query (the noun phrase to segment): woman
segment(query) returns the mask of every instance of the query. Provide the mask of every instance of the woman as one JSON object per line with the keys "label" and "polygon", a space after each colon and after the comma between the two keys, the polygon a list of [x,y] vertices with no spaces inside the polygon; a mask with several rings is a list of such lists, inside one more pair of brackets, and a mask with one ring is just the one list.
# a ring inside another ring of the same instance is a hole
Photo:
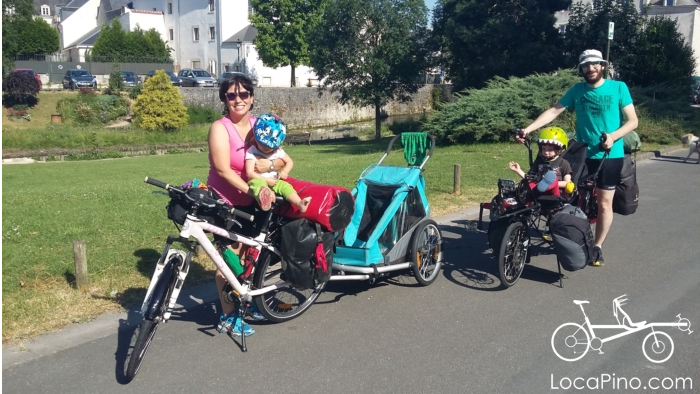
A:
{"label": "woman", "polygon": [[[219,89],[220,100],[224,103],[226,116],[214,122],[210,128],[208,137],[210,170],[207,184],[232,205],[250,214],[255,214],[256,199],[245,178],[245,154],[253,136],[252,131],[256,118],[248,113],[253,108],[254,94],[254,85],[248,77],[236,74],[222,82]],[[254,330],[240,318],[236,306],[224,298],[223,290],[227,282],[222,273],[217,271],[215,280],[222,307],[222,313],[218,327],[220,332],[226,331],[236,336],[253,334]],[[256,170],[260,172],[283,168],[284,162],[280,159],[271,161],[262,159],[256,163]],[[235,231],[249,236],[256,236],[254,223],[242,223],[242,228]],[[259,191],[257,198],[274,198],[274,194],[267,187]],[[240,256],[242,252],[241,244],[235,242],[231,248]],[[252,313],[254,320],[264,318],[254,309]]]}

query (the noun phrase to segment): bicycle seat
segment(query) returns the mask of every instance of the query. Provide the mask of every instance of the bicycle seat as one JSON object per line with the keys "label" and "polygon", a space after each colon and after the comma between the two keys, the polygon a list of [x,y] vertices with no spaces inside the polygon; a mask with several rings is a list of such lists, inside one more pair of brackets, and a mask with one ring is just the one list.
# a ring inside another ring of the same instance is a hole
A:
{"label": "bicycle seat", "polygon": [[573,302],[577,305],[588,304],[589,302],[590,301],[582,300],[574,300]]}
{"label": "bicycle seat", "polygon": [[647,322],[648,321],[643,321],[635,323],[628,320],[629,326],[630,326],[634,328],[638,328],[645,325]]}

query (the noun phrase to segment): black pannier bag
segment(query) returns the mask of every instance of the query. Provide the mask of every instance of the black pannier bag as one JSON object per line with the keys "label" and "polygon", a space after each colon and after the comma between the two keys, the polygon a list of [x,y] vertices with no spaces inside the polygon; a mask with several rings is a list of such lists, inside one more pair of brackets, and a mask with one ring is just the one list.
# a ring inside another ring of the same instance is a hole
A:
{"label": "black pannier bag", "polygon": [[[304,289],[315,288],[318,284],[327,282],[331,275],[331,270],[334,253],[335,238],[333,232],[321,232],[321,226],[306,219],[298,219],[284,225],[281,229],[281,236],[280,249],[282,260],[282,266],[285,279],[295,286]],[[317,258],[317,249],[324,252]]]}
{"label": "black pannier bag", "polygon": [[591,227],[585,214],[580,208],[569,205],[567,205],[551,217],[549,224],[558,261],[565,270],[570,271],[580,270],[590,263],[593,257],[592,252],[594,245],[594,238],[592,232]]}
{"label": "black pannier bag", "polygon": [[615,194],[613,200],[613,212],[623,215],[627,215],[634,214],[638,208],[639,188],[636,179],[636,163],[634,162],[629,154],[625,154],[620,180],[615,190]]}
{"label": "black pannier bag", "polygon": [[[188,201],[182,196],[176,193],[171,193],[171,199],[166,208],[168,218],[179,225],[183,225],[185,221],[186,217],[192,206],[192,203]],[[198,199],[205,198],[216,200],[220,198],[212,189],[194,188],[187,191],[188,195],[196,200]],[[200,209],[196,216],[210,223],[215,224],[218,220],[217,212],[213,210]]]}

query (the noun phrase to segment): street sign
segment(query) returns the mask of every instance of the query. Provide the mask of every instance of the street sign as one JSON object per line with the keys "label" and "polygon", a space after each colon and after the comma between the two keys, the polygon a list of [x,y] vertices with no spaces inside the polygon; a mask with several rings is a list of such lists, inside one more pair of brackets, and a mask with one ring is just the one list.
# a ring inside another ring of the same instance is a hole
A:
{"label": "street sign", "polygon": [[611,40],[613,39],[614,31],[614,22],[609,22],[608,37],[609,40]]}

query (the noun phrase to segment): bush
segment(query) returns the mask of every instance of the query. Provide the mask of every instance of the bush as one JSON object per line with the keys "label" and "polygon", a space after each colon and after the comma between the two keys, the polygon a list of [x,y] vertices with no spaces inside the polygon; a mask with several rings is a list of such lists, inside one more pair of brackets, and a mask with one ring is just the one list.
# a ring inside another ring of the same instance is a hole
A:
{"label": "bush", "polygon": [[[581,81],[574,70],[562,70],[552,75],[534,74],[524,78],[514,78],[506,79],[497,77],[489,81],[484,89],[469,89],[455,94],[456,101],[452,103],[443,103],[441,109],[431,114],[424,126],[424,130],[434,135],[440,144],[512,141],[514,129],[528,124],[546,109],[554,105],[572,85]],[[573,114],[566,111],[551,125],[561,127],[567,131],[573,131],[575,123]]]}
{"label": "bush", "polygon": [[215,111],[210,108],[197,105],[192,106],[187,106],[187,113],[189,117],[189,125],[204,124],[210,124],[215,121],[222,117],[221,113]]}
{"label": "bush", "polygon": [[56,110],[63,115],[64,119],[74,122],[79,125],[83,125],[106,124],[120,117],[128,114],[130,109],[128,100],[120,96],[108,95],[80,94],[73,97],[61,99],[57,104]]}
{"label": "bush", "polygon": [[142,86],[139,84],[130,89],[129,92],[129,98],[133,100],[134,100],[141,94],[142,90]]}
{"label": "bush", "polygon": [[135,123],[140,127],[148,131],[159,130],[173,130],[178,129],[187,125],[189,117],[178,88],[173,86],[168,75],[163,70],[158,70],[155,75],[147,80],[144,85],[142,93],[138,96],[134,105],[134,111],[136,116]]}
{"label": "bush", "polygon": [[119,95],[121,91],[125,89],[125,84],[121,75],[120,71],[111,71],[108,83],[108,87],[104,90],[104,94],[109,95]]}
{"label": "bush", "polygon": [[3,104],[7,109],[19,105],[27,105],[31,107],[35,106],[39,102],[37,97],[40,90],[37,80],[29,74],[17,72],[11,72],[2,82],[3,100]]}

